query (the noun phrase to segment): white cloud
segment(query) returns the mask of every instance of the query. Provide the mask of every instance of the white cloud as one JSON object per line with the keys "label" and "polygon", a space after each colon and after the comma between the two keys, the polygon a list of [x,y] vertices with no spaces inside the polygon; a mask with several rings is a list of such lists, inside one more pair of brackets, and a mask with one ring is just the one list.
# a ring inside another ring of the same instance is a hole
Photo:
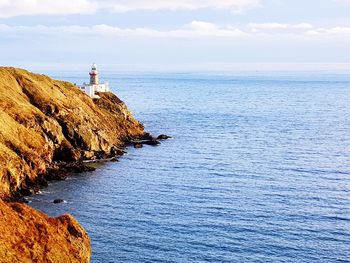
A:
{"label": "white cloud", "polygon": [[150,1],[144,0],[0,0],[0,18],[4,18],[27,15],[60,15],[83,14],[92,14],[102,9],[105,12],[113,12],[120,13],[138,10],[148,10],[152,11],[163,10],[191,10],[204,9],[206,8],[227,10],[236,13],[241,13],[248,9],[256,7],[260,5],[260,0],[185,0],[170,1],[164,0],[154,0]]}
{"label": "white cloud", "polygon": [[229,27],[219,27],[211,23],[198,21],[194,21],[178,29],[165,31],[149,28],[121,28],[102,24],[89,27],[85,26],[60,26],[50,27],[41,25],[32,27],[24,26],[11,26],[0,24],[0,33],[5,33],[2,35],[14,36],[18,37],[22,34],[35,34],[43,36],[46,35],[56,35],[61,34],[67,36],[71,35],[74,36],[89,36],[118,37],[148,37],[155,38],[153,37],[162,38],[189,38],[212,37],[245,37],[247,34],[237,28]]}
{"label": "white cloud", "polygon": [[114,12],[124,12],[136,10],[193,10],[209,8],[214,9],[219,9],[228,10],[234,13],[240,13],[248,9],[258,7],[260,4],[261,0],[219,0],[221,1],[213,0],[179,0],[175,1],[157,0],[148,1],[142,0],[120,0],[116,1],[110,0],[103,0],[101,4],[112,8]]}
{"label": "white cloud", "polygon": [[334,27],[330,28],[318,28],[311,30],[310,30],[306,32],[308,35],[320,36],[321,35],[350,35],[350,27]]}
{"label": "white cloud", "polygon": [[171,36],[191,36],[191,35],[195,37],[241,37],[248,36],[248,34],[237,28],[230,26],[221,27],[215,24],[207,22],[201,21],[192,21],[192,22],[184,26],[184,29],[176,30],[172,31],[170,35]]}
{"label": "white cloud", "polygon": [[195,20],[177,29],[165,30],[160,30],[152,28],[122,28],[103,24],[91,26],[80,26],[76,25],[66,26],[45,26],[41,25],[35,26],[11,26],[0,23],[0,33],[3,38],[9,37],[11,38],[16,37],[16,38],[28,36],[44,37],[49,35],[56,36],[74,37],[83,39],[87,37],[101,37],[102,40],[105,37],[132,37],[155,38],[185,38],[189,39],[204,38],[214,39],[217,38],[244,38],[262,35],[269,36],[276,36],[289,35],[301,37],[318,36],[322,36],[326,37],[333,36],[345,36],[350,37],[350,27],[332,27],[328,28],[316,27],[310,24],[305,23],[293,24],[266,23],[260,24],[249,24],[241,28],[229,25],[227,26],[220,26],[213,23]]}
{"label": "white cloud", "polygon": [[251,23],[246,26],[247,30],[246,33],[250,33],[253,35],[281,36],[285,35],[301,37],[319,37],[331,39],[333,37],[350,37],[350,26],[340,26],[324,28],[325,27],[317,27],[308,23],[289,24],[281,23]]}
{"label": "white cloud", "polygon": [[253,32],[257,33],[258,32],[275,31],[286,32],[290,33],[297,30],[301,31],[305,30],[309,30],[313,29],[313,25],[306,23],[293,24],[275,23],[260,23],[258,24],[254,23],[250,23],[252,24],[248,24],[248,28]]}
{"label": "white cloud", "polygon": [[58,15],[81,14],[88,14],[96,12],[98,6],[94,3],[87,0],[0,0],[0,17],[3,18],[26,15]]}

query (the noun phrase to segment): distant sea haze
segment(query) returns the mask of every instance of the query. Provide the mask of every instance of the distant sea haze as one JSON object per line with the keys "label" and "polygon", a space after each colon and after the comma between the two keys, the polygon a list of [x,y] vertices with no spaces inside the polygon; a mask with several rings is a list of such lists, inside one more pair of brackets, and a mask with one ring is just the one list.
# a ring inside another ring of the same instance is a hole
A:
{"label": "distant sea haze", "polygon": [[[87,230],[92,240],[92,262],[349,262],[350,255],[350,74],[287,73],[253,74],[192,74],[118,74],[106,73],[101,77],[110,82],[111,89],[128,105],[137,118],[145,124],[147,130],[156,134],[165,133],[174,137],[157,147],[147,146],[141,149],[128,148],[128,154],[122,157],[118,163],[107,163],[98,167],[95,172],[77,175],[62,182],[53,182],[38,195],[31,197],[31,205],[51,215],[57,215],[68,212],[74,215]],[[51,75],[79,84],[88,80],[86,74],[52,72]],[[51,204],[55,198],[63,198],[67,203]]]}

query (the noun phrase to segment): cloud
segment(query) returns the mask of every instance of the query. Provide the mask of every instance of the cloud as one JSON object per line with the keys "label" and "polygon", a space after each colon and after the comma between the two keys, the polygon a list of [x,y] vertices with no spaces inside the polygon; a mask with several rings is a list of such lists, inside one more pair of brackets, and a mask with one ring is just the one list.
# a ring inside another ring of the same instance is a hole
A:
{"label": "cloud", "polygon": [[330,28],[318,28],[311,30],[310,30],[306,32],[309,36],[310,35],[318,36],[327,34],[328,35],[350,35],[350,27],[334,27]]}
{"label": "cloud", "polygon": [[75,25],[71,26],[59,26],[51,27],[42,25],[29,27],[30,26],[9,26],[4,24],[0,24],[0,33],[3,33],[3,36],[12,36],[19,37],[22,35],[32,35],[34,34],[42,36],[49,35],[57,35],[59,34],[67,36],[71,35],[75,37],[84,36],[89,37],[137,37],[160,38],[181,38],[222,37],[243,37],[247,35],[245,32],[233,27],[220,27],[211,23],[199,21],[194,21],[178,29],[165,31],[149,28],[123,28],[101,24],[103,25],[85,26],[79,26]]}
{"label": "cloud", "polygon": [[273,23],[262,23],[258,24],[254,23],[252,23],[247,26],[254,32],[257,32],[267,30],[285,30],[283,31],[291,30],[309,30],[313,28],[314,27],[310,24],[306,23],[293,24]]}
{"label": "cloud", "polygon": [[[161,31],[156,29],[148,28],[136,28],[132,29],[128,28],[122,29],[122,28],[105,25],[99,25],[93,26],[89,29],[82,27],[82,31],[87,32],[87,31],[91,34],[97,34],[105,36],[116,37],[146,37],[169,38],[202,38],[209,37],[207,38],[218,37],[234,37],[234,38],[247,36],[247,34],[240,30],[236,28],[230,27],[220,27],[212,23],[205,22],[199,21],[192,21],[191,23],[187,24],[182,27],[178,29],[171,30],[165,31]],[[68,30],[64,29],[65,33]]]}
{"label": "cloud", "polygon": [[19,38],[29,36],[30,38],[37,37],[56,36],[76,38],[96,38],[131,37],[154,38],[174,38],[191,39],[206,38],[210,39],[223,38],[248,38],[262,35],[267,36],[281,36],[285,35],[303,37],[321,36],[326,37],[333,36],[350,37],[350,27],[333,27],[327,28],[317,27],[307,23],[291,24],[268,23],[256,24],[249,24],[240,28],[231,25],[223,26],[208,22],[195,20],[179,28],[168,30],[161,30],[153,28],[124,28],[102,24],[101,25],[87,26],[69,25],[71,26],[45,26],[41,25],[35,26],[11,26],[0,23],[0,33],[3,38]]}
{"label": "cloud", "polygon": [[16,16],[31,15],[59,15],[82,14],[92,14],[97,10],[98,6],[94,3],[87,0],[24,0],[0,0],[0,18],[7,18]]}
{"label": "cloud", "polygon": [[92,14],[98,11],[121,13],[138,10],[147,10],[151,11],[164,10],[187,10],[210,9],[228,10],[234,13],[241,13],[248,9],[256,7],[260,5],[260,0],[184,0],[171,1],[163,0],[154,0],[150,1],[144,0],[65,0],[0,0],[0,18],[6,18],[18,16],[41,15],[61,15],[84,14]]}
{"label": "cloud", "polygon": [[193,10],[209,8],[213,9],[217,9],[228,10],[234,13],[241,13],[245,10],[256,7],[260,6],[260,0],[219,0],[221,1],[213,0],[181,0],[173,1],[155,0],[151,1],[139,0],[129,0],[109,1],[103,0],[102,5],[111,7],[114,12],[124,12],[138,10]]}
{"label": "cloud", "polygon": [[102,24],[90,26],[73,25],[57,26],[19,26],[0,24],[0,36],[1,60],[3,64],[12,64],[17,61],[21,66],[25,62],[36,63],[57,61],[59,63],[88,63],[92,60],[104,61],[102,63],[114,63],[129,64],[131,69],[135,64],[149,65],[153,64],[162,65],[173,64],[186,65],[193,63],[199,65],[216,63],[269,62],[349,62],[350,26],[336,27],[323,27],[301,23],[291,24],[280,24],[276,23],[224,25],[195,20],[181,26],[165,30],[163,26],[145,27],[121,27]]}
{"label": "cloud", "polygon": [[327,38],[340,36],[341,37],[350,37],[350,26],[340,26],[324,28],[325,27],[317,27],[308,23],[289,24],[281,23],[251,23],[247,25],[247,29],[248,29],[246,33],[250,33],[254,35],[271,35],[269,36],[277,35],[281,36],[286,35],[302,37],[320,37]]}

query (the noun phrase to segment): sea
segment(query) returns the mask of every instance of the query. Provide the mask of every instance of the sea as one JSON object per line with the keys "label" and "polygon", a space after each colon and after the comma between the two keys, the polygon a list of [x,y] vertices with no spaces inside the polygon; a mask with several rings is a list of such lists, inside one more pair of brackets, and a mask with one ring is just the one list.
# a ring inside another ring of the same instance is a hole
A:
{"label": "sea", "polygon": [[[140,72],[127,73],[104,72],[101,78],[108,80],[112,89],[128,106],[136,118],[145,125],[145,129],[155,135],[166,134],[174,137],[158,146],[145,146],[141,149],[127,148],[127,154],[121,157],[118,162],[109,162],[97,165],[97,171],[75,175],[64,181],[53,181],[39,194],[29,198],[30,205],[52,216],[69,213],[76,217],[91,237],[92,251],[92,262],[350,262],[350,73],[324,72],[185,72],[168,73]],[[57,72],[47,73],[53,77],[79,84],[89,79],[86,72]],[[66,201],[60,204],[52,204],[57,197]]]}

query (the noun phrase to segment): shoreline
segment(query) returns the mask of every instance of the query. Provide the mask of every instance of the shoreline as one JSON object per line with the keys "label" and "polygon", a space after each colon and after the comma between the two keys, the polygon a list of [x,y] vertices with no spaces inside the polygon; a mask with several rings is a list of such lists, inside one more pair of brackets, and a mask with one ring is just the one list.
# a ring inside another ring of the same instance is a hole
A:
{"label": "shoreline", "polygon": [[138,149],[140,144],[143,145],[156,146],[160,145],[162,141],[172,138],[171,136],[166,135],[162,134],[156,137],[153,136],[149,133],[145,132],[142,137],[134,138],[130,138],[125,141],[123,146],[119,148],[114,155],[107,155],[106,153],[97,155],[92,156],[90,159],[81,160],[74,162],[67,162],[53,163],[53,166],[48,168],[47,174],[39,175],[36,181],[32,182],[19,190],[13,193],[13,196],[3,199],[6,202],[16,202],[29,204],[26,198],[29,196],[37,194],[41,190],[47,187],[50,181],[62,181],[77,174],[88,172],[92,172],[96,170],[96,168],[88,165],[91,164],[113,162],[119,162],[119,157],[127,154],[126,147],[133,147]]}

